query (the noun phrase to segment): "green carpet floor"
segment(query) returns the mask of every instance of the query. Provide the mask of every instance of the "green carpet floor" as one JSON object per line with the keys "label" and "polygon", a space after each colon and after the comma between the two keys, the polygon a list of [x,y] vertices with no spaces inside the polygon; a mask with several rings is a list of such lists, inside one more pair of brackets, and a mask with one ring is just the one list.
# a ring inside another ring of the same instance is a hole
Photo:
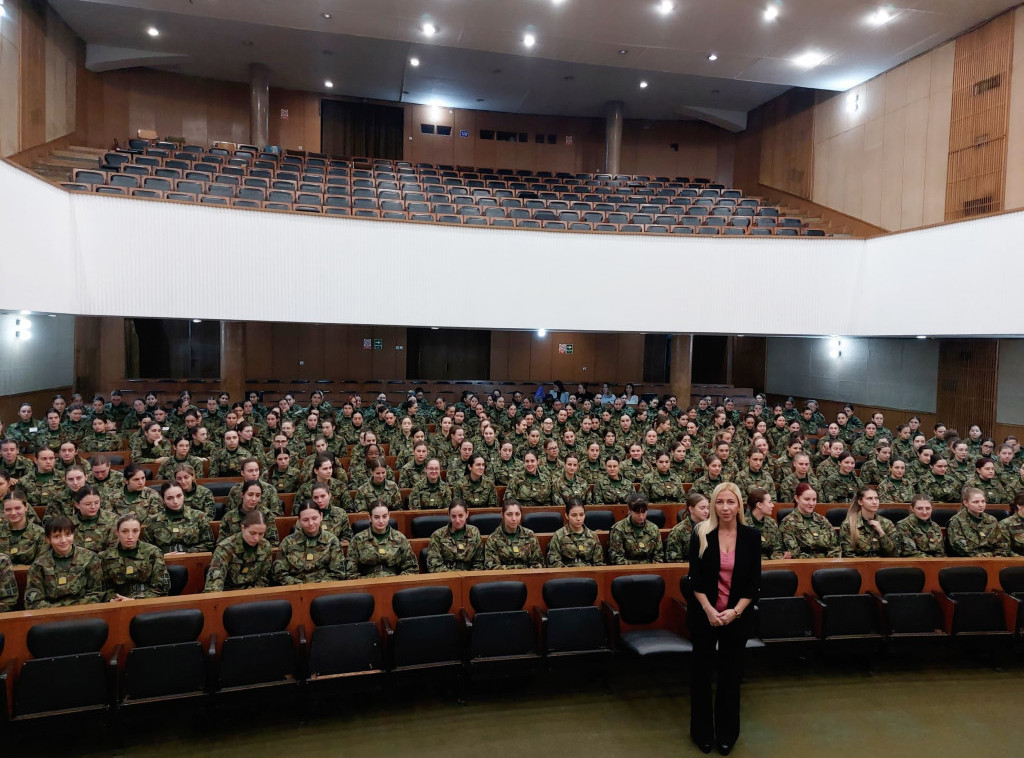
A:
{"label": "green carpet floor", "polygon": [[[609,677],[610,687],[567,674],[537,678],[530,684],[476,688],[462,707],[448,697],[428,696],[414,705],[386,692],[373,698],[337,697],[325,704],[326,713],[311,714],[304,725],[280,713],[271,718],[258,711],[238,710],[215,717],[213,730],[190,725],[187,718],[176,724],[165,722],[149,734],[135,727],[125,730],[124,744],[117,748],[91,739],[35,744],[16,755],[209,757],[234,758],[280,754],[282,758],[318,756],[488,758],[535,756],[543,758],[700,755],[688,739],[688,701],[685,688],[664,675],[654,677],[618,672]],[[1024,750],[1020,714],[1024,708],[1024,673],[1019,669],[1000,671],[974,665],[866,672],[817,663],[780,672],[758,667],[750,671],[743,692],[743,733],[733,755],[763,758],[805,756],[876,758],[887,756],[967,756],[971,758],[1020,755]]]}

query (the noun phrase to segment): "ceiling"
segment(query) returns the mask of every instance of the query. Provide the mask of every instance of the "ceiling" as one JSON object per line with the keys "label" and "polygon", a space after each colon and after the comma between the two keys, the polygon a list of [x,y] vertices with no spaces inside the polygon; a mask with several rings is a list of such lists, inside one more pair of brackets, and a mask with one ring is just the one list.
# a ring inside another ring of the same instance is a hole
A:
{"label": "ceiling", "polygon": [[[867,0],[774,0],[779,16],[771,22],[763,18],[767,0],[675,0],[669,13],[659,13],[657,0],[51,0],[50,4],[87,43],[87,66],[99,71],[142,65],[232,81],[247,81],[250,62],[267,64],[272,86],[376,99],[520,113],[601,116],[608,100],[623,100],[626,118],[667,119],[697,117],[736,123],[750,110],[793,86],[846,90],[948,40],[1017,4],[1003,0],[909,0],[888,8],[892,20],[876,27],[867,20],[881,6]],[[811,50],[825,57],[821,64],[807,69],[792,61]],[[429,38],[421,30],[426,21],[436,25],[438,32]],[[536,44],[528,50],[522,42],[526,33],[535,35]],[[151,25],[161,32],[156,38],[146,34]]]}

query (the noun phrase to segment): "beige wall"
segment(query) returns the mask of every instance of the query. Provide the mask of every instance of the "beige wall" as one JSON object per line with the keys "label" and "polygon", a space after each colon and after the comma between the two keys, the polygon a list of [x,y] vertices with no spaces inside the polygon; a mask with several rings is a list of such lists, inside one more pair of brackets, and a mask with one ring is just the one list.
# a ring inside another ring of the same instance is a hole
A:
{"label": "beige wall", "polygon": [[75,130],[76,120],[78,40],[72,31],[48,5],[43,15],[38,15],[22,0],[6,0],[5,5],[6,17],[0,20],[0,157],[6,157],[67,135]]}
{"label": "beige wall", "polygon": [[[828,98],[814,108],[814,168],[813,201],[891,230],[900,230],[943,221],[944,215],[952,91],[954,43],[948,43],[846,92]],[[859,111],[848,112],[848,96],[859,95]]]}
{"label": "beige wall", "polygon": [[1004,209],[1008,210],[1024,208],[1024,7],[1018,7],[1015,12],[1013,61],[1010,82],[1011,89],[1007,149],[1006,174],[1006,184],[1004,198]]}

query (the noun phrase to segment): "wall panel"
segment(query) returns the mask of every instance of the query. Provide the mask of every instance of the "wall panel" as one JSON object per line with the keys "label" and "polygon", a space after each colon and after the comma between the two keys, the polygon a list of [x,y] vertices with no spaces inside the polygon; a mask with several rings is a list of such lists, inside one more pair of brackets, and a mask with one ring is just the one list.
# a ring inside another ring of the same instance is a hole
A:
{"label": "wall panel", "polygon": [[1005,180],[1010,98],[1011,93],[1010,78],[1013,59],[1014,29],[1014,12],[1005,14],[956,40],[954,62],[945,217],[947,221],[959,220],[976,214],[1002,210]]}
{"label": "wall panel", "polygon": [[1024,208],[1024,9],[1018,7],[1014,12],[1014,39],[1012,65],[1009,84],[1010,92],[1010,102],[1008,120],[1006,175],[1004,207],[1008,209]]}
{"label": "wall panel", "polygon": [[996,419],[996,405],[999,345],[996,339],[946,339],[940,341],[937,400],[936,412],[941,421],[965,436],[971,424],[979,424],[983,430],[993,430]]}
{"label": "wall panel", "polygon": [[29,4],[21,3],[20,26],[20,137],[18,151],[46,142],[46,11],[44,6],[41,14]]}
{"label": "wall panel", "polygon": [[814,90],[796,88],[765,104],[760,171],[760,183],[788,192],[807,199],[811,199],[814,174]]}

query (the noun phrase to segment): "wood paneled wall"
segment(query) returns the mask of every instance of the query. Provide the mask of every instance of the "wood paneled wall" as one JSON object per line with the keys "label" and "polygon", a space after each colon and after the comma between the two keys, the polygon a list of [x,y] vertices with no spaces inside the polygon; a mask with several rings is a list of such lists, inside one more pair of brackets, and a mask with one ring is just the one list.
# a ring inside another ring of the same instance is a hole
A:
{"label": "wood paneled wall", "polygon": [[814,113],[815,91],[806,89],[794,88],[764,105],[760,159],[760,183],[783,190],[807,199],[811,199],[814,174]]}
{"label": "wood paneled wall", "polygon": [[0,23],[0,157],[7,157],[60,138],[75,130],[78,62],[84,49],[68,26],[48,5],[24,0],[9,0],[4,4],[5,16]]}
{"label": "wood paneled wall", "polygon": [[941,421],[965,436],[971,424],[978,424],[985,432],[995,428],[998,375],[998,341],[993,339],[943,339],[940,344],[936,414]]}
{"label": "wood paneled wall", "polygon": [[1010,79],[1013,57],[1015,12],[1008,12],[985,25],[956,39],[955,49],[948,163],[945,221],[955,221],[980,213],[1003,210],[1006,176],[1007,137],[1011,92]]}
{"label": "wood paneled wall", "polygon": [[[542,382],[559,380],[567,384],[580,382],[622,384],[628,382],[639,383],[642,378],[644,341],[643,335],[636,333],[621,334],[576,332],[549,332],[542,339],[534,332],[515,332],[493,331],[491,346],[491,380],[506,381],[519,381],[524,380]],[[573,344],[572,355],[559,353],[559,344]]]}
{"label": "wood paneled wall", "polygon": [[[246,346],[245,354],[246,378],[317,379],[357,379],[402,380],[406,377],[405,328],[397,327],[246,322],[244,331]],[[382,339],[382,350],[372,350],[373,339]],[[371,350],[363,349],[363,339],[371,339]]]}
{"label": "wood paneled wall", "polygon": [[18,415],[18,410],[23,403],[27,402],[32,405],[34,418],[41,420],[45,418],[45,414],[51,405],[53,397],[57,394],[62,394],[69,401],[74,388],[68,386],[60,386],[58,387],[11,395],[0,396],[0,418],[6,426],[19,420]]}

